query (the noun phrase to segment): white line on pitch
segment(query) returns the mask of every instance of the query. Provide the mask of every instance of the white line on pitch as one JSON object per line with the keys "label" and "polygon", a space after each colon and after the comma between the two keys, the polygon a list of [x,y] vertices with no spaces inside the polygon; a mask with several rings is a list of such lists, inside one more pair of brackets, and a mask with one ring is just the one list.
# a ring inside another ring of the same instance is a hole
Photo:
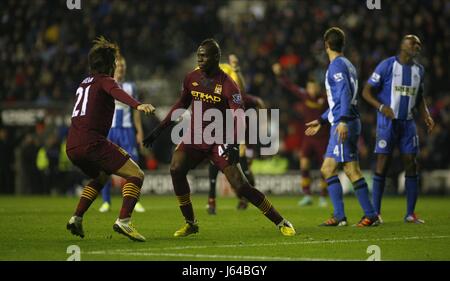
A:
{"label": "white line on pitch", "polygon": [[[128,252],[151,251],[159,250],[163,251],[172,250],[198,249],[217,248],[236,248],[251,247],[272,246],[295,245],[318,244],[326,244],[349,243],[367,242],[390,241],[401,241],[412,240],[435,239],[439,239],[450,238],[450,236],[427,236],[421,237],[417,236],[409,237],[391,237],[387,238],[367,239],[358,239],[336,240],[303,241],[267,243],[238,244],[207,245],[199,246],[178,246],[174,247],[154,248],[127,249],[117,249],[109,251],[110,252],[124,253]],[[87,252],[92,254],[105,253],[105,251],[93,251],[91,252]]]}
{"label": "white line on pitch", "polygon": [[305,258],[301,257],[297,258],[290,257],[270,256],[252,256],[230,255],[222,255],[200,254],[195,254],[173,253],[166,253],[144,252],[140,252],[138,253],[134,252],[126,253],[128,252],[105,251],[91,251],[84,254],[105,255],[112,254],[112,255],[135,256],[147,256],[170,257],[174,257],[197,258],[220,259],[230,259],[234,260],[238,259],[245,260],[276,260],[285,261],[289,260],[302,261],[344,261],[344,259],[331,259],[309,258]]}

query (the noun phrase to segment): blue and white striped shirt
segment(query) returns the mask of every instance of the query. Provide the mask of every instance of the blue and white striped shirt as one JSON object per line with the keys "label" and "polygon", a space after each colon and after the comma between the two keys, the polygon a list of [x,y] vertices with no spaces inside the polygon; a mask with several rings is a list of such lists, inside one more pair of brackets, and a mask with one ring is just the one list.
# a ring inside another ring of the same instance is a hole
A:
{"label": "blue and white striped shirt", "polygon": [[[133,109],[129,106],[117,100],[115,100],[115,109],[111,128],[131,128],[134,126],[133,123],[132,111]],[[136,97],[133,84],[128,82],[123,82],[125,83],[120,84],[121,88],[131,96],[135,98],[137,98]]]}
{"label": "blue and white striped shirt", "polygon": [[391,107],[395,115],[395,119],[405,120],[409,120],[413,119],[412,111],[416,104],[419,96],[423,94],[423,84],[424,70],[423,66],[415,62],[409,65],[403,65],[399,62],[398,57],[394,56],[384,60],[380,63],[378,65],[368,81],[369,84],[379,90],[377,97],[381,103]]}

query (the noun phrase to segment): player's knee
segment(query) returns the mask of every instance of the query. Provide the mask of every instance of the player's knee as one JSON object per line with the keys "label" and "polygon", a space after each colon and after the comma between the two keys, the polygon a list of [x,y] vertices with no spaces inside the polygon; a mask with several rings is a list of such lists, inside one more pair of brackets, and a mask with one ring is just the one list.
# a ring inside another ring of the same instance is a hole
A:
{"label": "player's knee", "polygon": [[322,165],[322,168],[321,166],[320,171],[322,175],[325,179],[331,177],[333,175],[333,171],[332,167],[331,167],[327,165]]}
{"label": "player's knee", "polygon": [[187,172],[186,170],[185,172],[181,165],[176,162],[172,162],[174,163],[171,163],[170,170],[171,175],[176,177],[179,176],[184,176],[188,173]]}
{"label": "player's knee", "polygon": [[415,161],[413,159],[412,161],[408,161],[404,164],[405,168],[405,172],[407,176],[415,176],[417,173],[417,166]]}
{"label": "player's knee", "polygon": [[362,174],[359,168],[359,167],[351,165],[347,166],[344,166],[344,172],[351,181],[353,182],[361,178],[362,178]]}
{"label": "player's knee", "polygon": [[234,185],[235,191],[238,195],[243,195],[241,194],[245,193],[245,190],[252,188],[252,187],[248,181],[244,180],[237,180],[235,186]]}
{"label": "player's knee", "polygon": [[140,178],[142,180],[144,179],[145,175],[144,171],[142,169],[138,168],[136,172],[136,173],[135,177]]}

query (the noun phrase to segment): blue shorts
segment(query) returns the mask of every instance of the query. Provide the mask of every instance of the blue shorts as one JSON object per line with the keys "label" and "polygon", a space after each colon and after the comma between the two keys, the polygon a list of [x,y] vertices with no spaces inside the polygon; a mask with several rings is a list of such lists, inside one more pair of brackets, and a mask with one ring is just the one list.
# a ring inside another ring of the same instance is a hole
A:
{"label": "blue shorts", "polygon": [[414,120],[402,120],[396,119],[392,120],[384,116],[379,115],[377,119],[377,129],[376,136],[375,153],[386,154],[392,153],[393,149],[398,145],[401,154],[417,154],[419,150],[419,141],[417,133],[416,126]]}
{"label": "blue shorts", "polygon": [[112,142],[123,148],[124,150],[128,152],[128,153],[135,162],[137,162],[139,158],[138,157],[137,145],[136,140],[136,133],[134,129],[135,128],[111,128],[110,130],[107,138]]}
{"label": "blue shorts", "polygon": [[342,143],[338,143],[338,136],[335,131],[338,124],[331,126],[330,131],[330,136],[325,157],[328,158],[333,158],[339,163],[357,161],[358,159],[358,150],[357,145],[358,141],[361,131],[361,123],[359,118],[347,122],[348,130],[348,136],[346,140]]}

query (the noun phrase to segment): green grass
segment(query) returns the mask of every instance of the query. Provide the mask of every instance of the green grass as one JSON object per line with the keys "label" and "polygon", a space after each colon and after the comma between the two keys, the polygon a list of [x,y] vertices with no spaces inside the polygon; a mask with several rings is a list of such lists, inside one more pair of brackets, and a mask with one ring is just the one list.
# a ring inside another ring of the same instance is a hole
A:
{"label": "green grass", "polygon": [[[403,216],[405,208],[405,197],[385,198],[383,206],[383,218],[386,223],[378,227],[360,229],[352,226],[337,228],[325,228],[316,226],[330,215],[332,208],[306,207],[297,207],[297,197],[272,196],[270,199],[280,212],[295,225],[299,235],[292,237],[283,237],[275,227],[255,208],[251,205],[247,211],[237,211],[235,207],[237,202],[235,198],[218,198],[218,213],[215,217],[207,215],[205,210],[206,198],[205,194],[192,197],[200,228],[200,233],[184,238],[173,238],[173,232],[184,224],[174,196],[143,196],[141,201],[148,211],[142,214],[135,213],[133,217],[134,223],[138,229],[147,239],[146,243],[133,242],[113,232],[112,225],[118,213],[121,198],[113,197],[113,211],[104,215],[97,211],[101,200],[95,202],[84,218],[85,238],[81,239],[70,234],[64,227],[77,203],[78,198],[20,197],[0,197],[0,219],[2,227],[0,234],[0,260],[65,260],[70,256],[66,252],[68,245],[78,245],[81,250],[81,260],[254,260],[258,261],[271,260],[365,260],[370,256],[366,253],[368,245],[377,245],[381,248],[381,260],[450,260],[450,197],[419,197],[417,211],[427,222],[423,225],[403,224]],[[350,224],[356,223],[362,215],[355,197],[349,196],[345,198],[347,215]]]}

